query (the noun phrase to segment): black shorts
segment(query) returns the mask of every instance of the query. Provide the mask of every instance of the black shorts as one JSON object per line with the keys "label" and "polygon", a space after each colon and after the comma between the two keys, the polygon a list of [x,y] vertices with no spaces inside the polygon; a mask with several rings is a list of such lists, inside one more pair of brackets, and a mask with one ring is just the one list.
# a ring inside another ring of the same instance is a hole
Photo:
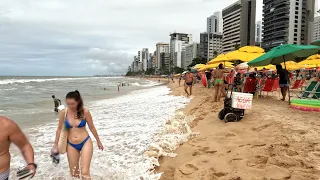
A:
{"label": "black shorts", "polygon": [[194,84],[191,82],[187,82],[186,85],[188,86],[192,86]]}

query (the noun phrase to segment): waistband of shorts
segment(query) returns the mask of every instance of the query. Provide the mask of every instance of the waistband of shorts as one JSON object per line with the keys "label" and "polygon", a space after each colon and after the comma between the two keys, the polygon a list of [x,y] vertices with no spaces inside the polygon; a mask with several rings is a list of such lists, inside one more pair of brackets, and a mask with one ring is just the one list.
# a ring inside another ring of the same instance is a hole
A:
{"label": "waistband of shorts", "polygon": [[9,178],[10,170],[11,169],[9,169],[1,173],[0,174],[0,180],[7,180]]}

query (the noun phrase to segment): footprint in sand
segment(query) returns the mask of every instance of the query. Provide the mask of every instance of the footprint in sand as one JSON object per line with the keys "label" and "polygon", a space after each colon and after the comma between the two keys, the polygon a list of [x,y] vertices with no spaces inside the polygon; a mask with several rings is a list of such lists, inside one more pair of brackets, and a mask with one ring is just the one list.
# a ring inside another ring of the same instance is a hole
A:
{"label": "footprint in sand", "polygon": [[212,150],[211,151],[209,147],[204,147],[202,148],[201,148],[197,150],[192,153],[192,156],[196,156],[205,154],[212,155],[216,153],[217,151]]}
{"label": "footprint in sand", "polygon": [[186,164],[184,165],[180,167],[179,166],[179,170],[182,174],[186,175],[189,175],[193,173],[198,170],[199,170],[195,165],[191,164]]}
{"label": "footprint in sand", "polygon": [[268,161],[268,157],[262,156],[255,156],[253,157],[248,160],[247,159],[246,165],[249,167],[253,167],[259,169],[263,169],[265,168]]}
{"label": "footprint in sand", "polygon": [[257,148],[266,146],[266,144],[259,144],[251,146],[251,148]]}
{"label": "footprint in sand", "polygon": [[235,137],[236,135],[232,133],[228,133],[224,135],[227,137]]}
{"label": "footprint in sand", "polygon": [[254,131],[256,131],[260,132],[260,131],[265,129],[271,126],[272,124],[271,122],[270,124],[266,124],[261,126],[250,128]]}
{"label": "footprint in sand", "polygon": [[240,158],[236,158],[232,159],[228,162],[231,163],[237,161],[242,161],[244,159]]}
{"label": "footprint in sand", "polygon": [[209,177],[210,175],[209,179],[220,179],[220,178],[228,175],[228,173],[222,172],[216,172],[216,171],[213,167],[209,169],[210,173]]}

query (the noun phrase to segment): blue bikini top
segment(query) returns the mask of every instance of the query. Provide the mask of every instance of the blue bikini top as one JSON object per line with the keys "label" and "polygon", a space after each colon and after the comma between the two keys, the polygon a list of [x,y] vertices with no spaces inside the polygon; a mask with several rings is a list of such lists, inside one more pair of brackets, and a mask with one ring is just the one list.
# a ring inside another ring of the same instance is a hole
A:
{"label": "blue bikini top", "polygon": [[[86,126],[86,122],[83,118],[80,122],[80,124],[76,127],[74,128],[81,128]],[[73,128],[73,126],[71,126],[67,118],[67,116],[65,122],[65,127],[68,129]]]}

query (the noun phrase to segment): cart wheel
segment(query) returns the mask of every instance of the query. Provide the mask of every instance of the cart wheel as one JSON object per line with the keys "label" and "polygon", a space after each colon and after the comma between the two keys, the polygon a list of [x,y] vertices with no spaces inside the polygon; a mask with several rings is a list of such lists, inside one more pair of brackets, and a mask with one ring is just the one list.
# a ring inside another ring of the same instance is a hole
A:
{"label": "cart wheel", "polygon": [[218,116],[220,120],[224,120],[225,114],[225,110],[223,109],[219,112]]}
{"label": "cart wheel", "polygon": [[224,119],[224,120],[226,123],[229,122],[236,122],[237,120],[237,115],[233,113],[228,113],[228,115],[227,113]]}

